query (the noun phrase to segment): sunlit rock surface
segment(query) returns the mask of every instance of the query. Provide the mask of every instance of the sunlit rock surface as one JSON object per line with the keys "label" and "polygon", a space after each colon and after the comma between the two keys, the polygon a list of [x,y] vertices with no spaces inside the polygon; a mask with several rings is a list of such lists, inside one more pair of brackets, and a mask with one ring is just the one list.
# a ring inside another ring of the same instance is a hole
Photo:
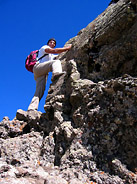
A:
{"label": "sunlit rock surface", "polygon": [[71,51],[58,55],[66,74],[62,76],[51,84],[45,103],[45,113],[37,112],[33,112],[29,113],[22,110],[18,110],[15,118],[10,121],[8,117],[4,117],[0,124],[0,183],[3,184],[63,184],[96,184],[137,184],[137,87],[137,0],[121,0],[110,4],[107,9],[85,28],[80,31],[77,36],[69,40],[66,44],[73,43]]}

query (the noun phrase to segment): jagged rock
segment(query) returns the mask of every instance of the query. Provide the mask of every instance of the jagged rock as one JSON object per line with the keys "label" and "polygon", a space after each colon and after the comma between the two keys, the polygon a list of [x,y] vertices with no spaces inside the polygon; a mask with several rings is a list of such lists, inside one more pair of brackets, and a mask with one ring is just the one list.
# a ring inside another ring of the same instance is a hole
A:
{"label": "jagged rock", "polygon": [[117,175],[123,179],[125,179],[125,181],[128,177],[128,181],[131,183],[134,182],[132,183],[136,183],[137,179],[137,174],[136,176],[133,172],[129,172],[129,171],[126,167],[126,166],[121,163],[118,159],[116,159],[112,161],[112,169],[114,170],[115,174],[116,175]]}
{"label": "jagged rock", "polygon": [[26,111],[21,110],[23,109],[18,109],[16,113],[16,117],[18,120],[22,120],[27,121],[28,112]]}
{"label": "jagged rock", "polygon": [[72,184],[83,184],[83,182],[82,182],[77,179],[71,179],[69,183]]}
{"label": "jagged rock", "polygon": [[6,116],[2,119],[5,121],[8,121],[9,119],[10,118]]}
{"label": "jagged rock", "polygon": [[61,114],[61,112],[57,111],[55,112],[54,113],[54,118],[57,122],[62,123],[63,122],[63,118]]}
{"label": "jagged rock", "polygon": [[18,109],[16,113],[16,117],[18,120],[31,121],[35,121],[39,120],[42,114],[40,111],[33,110],[25,111],[21,109]]}
{"label": "jagged rock", "polygon": [[58,176],[52,176],[48,177],[45,181],[45,184],[56,184],[54,183],[59,184],[68,184],[68,182],[64,179]]}
{"label": "jagged rock", "polygon": [[48,137],[47,135],[43,141],[41,148],[40,155],[40,160],[43,166],[47,166],[47,164],[54,165],[55,155],[54,156],[55,146],[55,141],[53,136],[54,132],[51,132]]}
{"label": "jagged rock", "polygon": [[23,121],[20,121],[16,119],[14,119],[11,121],[4,119],[3,120],[0,125],[0,138],[6,139],[7,138],[11,137],[15,137],[22,134],[23,133],[23,129],[26,125],[27,123]]}
{"label": "jagged rock", "polygon": [[77,133],[77,129],[74,129],[71,124],[71,121],[67,121],[65,122],[64,122],[61,124],[60,131],[63,131],[64,135],[64,137],[67,139],[65,140],[71,141]]}
{"label": "jagged rock", "polygon": [[19,109],[18,111],[17,109],[16,115],[16,119],[20,121],[22,121],[22,120],[26,122],[26,125],[29,127],[26,129],[32,129],[30,128],[37,129],[41,129],[43,125],[42,123],[40,127],[40,120],[42,117],[42,113],[39,111],[33,110],[25,111],[21,109]]}
{"label": "jagged rock", "polygon": [[39,111],[32,110],[28,111],[28,116],[27,116],[30,122],[31,121],[39,121],[41,117],[42,113]]}
{"label": "jagged rock", "polygon": [[32,133],[22,135],[14,138],[10,139],[9,138],[5,140],[4,139],[0,139],[0,143],[1,157],[5,159],[6,162],[12,165],[19,165],[24,163],[28,160],[31,160],[32,163],[34,163],[34,165],[38,162],[39,158],[39,154],[42,143],[43,140],[41,135],[39,133],[31,132]]}
{"label": "jagged rock", "polygon": [[54,81],[50,86],[46,100],[45,106],[44,106],[46,113],[17,111],[16,118],[10,122],[8,118],[4,118],[0,125],[0,154],[1,158],[0,163],[0,182],[4,183],[8,182],[13,183],[51,183],[67,183],[73,184],[77,183],[124,184],[133,184],[137,183],[137,130],[136,126],[137,118],[137,68],[136,64],[137,58],[137,1],[119,0],[118,2],[110,6],[92,22],[85,28],[80,31],[77,36],[69,40],[66,44],[71,43],[73,46],[69,52],[60,54],[58,57],[62,62],[63,69],[67,71],[65,75],[62,75],[59,79]]}
{"label": "jagged rock", "polygon": [[110,175],[105,173],[102,171],[98,172],[96,172],[91,174],[91,180],[95,182],[96,183],[101,183],[104,184],[102,183],[106,184],[104,183],[112,184],[110,183],[117,184],[124,184],[125,182],[126,181],[122,181],[122,179],[117,176],[112,176],[114,175],[110,176]]}

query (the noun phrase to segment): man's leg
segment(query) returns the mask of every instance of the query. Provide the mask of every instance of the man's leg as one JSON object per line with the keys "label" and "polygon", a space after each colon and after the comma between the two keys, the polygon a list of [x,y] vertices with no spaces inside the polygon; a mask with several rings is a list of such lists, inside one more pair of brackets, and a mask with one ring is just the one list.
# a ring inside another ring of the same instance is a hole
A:
{"label": "man's leg", "polygon": [[42,76],[37,78],[36,81],[36,90],[33,98],[32,99],[32,100],[28,108],[28,110],[38,110],[39,101],[40,101],[44,93],[45,89],[45,87],[47,80],[48,75],[44,76]]}
{"label": "man's leg", "polygon": [[36,64],[33,69],[35,80],[38,76],[39,77],[43,75],[46,75],[50,72],[52,71],[54,75],[56,73],[60,73],[62,72],[62,68],[60,60],[51,60],[49,61],[48,61],[41,63]]}
{"label": "man's leg", "polygon": [[52,76],[51,80],[52,82],[59,78],[60,76],[66,73],[67,72],[62,72],[62,68],[60,60],[56,60],[52,65]]}
{"label": "man's leg", "polygon": [[60,60],[54,60],[54,62],[52,64],[52,70],[53,74],[60,73],[62,73],[62,68]]}

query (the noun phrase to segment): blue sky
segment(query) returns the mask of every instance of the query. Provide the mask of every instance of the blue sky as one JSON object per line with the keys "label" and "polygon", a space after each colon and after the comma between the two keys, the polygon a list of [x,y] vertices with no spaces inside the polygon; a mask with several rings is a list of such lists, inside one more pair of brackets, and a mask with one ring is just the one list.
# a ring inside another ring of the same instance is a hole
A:
{"label": "blue sky", "polygon": [[[0,17],[1,21],[0,26],[0,71],[1,75],[0,84],[0,122],[4,116],[8,116],[11,120],[15,117],[17,109],[21,109],[26,110],[34,94],[35,90],[35,81],[32,73],[28,72],[25,68],[25,60],[28,54],[33,50],[39,49],[42,46],[47,43],[47,40],[52,37],[55,37],[57,41],[57,47],[63,47],[66,42],[73,37],[76,36],[79,31],[87,26],[91,22],[108,7],[110,0],[92,0],[58,0],[60,1],[54,0],[50,1],[44,0],[0,0]],[[51,75],[50,73],[44,96],[41,101],[38,109],[42,112],[44,112],[44,108],[45,100],[51,80]]]}

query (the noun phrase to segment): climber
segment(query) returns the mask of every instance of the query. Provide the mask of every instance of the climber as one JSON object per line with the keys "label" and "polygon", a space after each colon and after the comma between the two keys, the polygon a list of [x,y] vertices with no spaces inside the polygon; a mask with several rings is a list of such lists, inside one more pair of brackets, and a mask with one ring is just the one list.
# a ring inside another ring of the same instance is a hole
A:
{"label": "climber", "polygon": [[36,82],[36,90],[34,95],[28,108],[28,111],[33,110],[38,110],[38,108],[39,102],[44,94],[46,82],[47,82],[48,73],[51,71],[52,71],[52,82],[59,77],[65,73],[66,72],[62,72],[62,68],[60,60],[56,60],[55,58],[55,54],[57,54],[70,50],[72,46],[71,44],[62,48],[55,48],[56,44],[56,40],[53,38],[52,38],[48,40],[47,45],[42,46],[39,51],[38,58],[39,58],[45,54],[47,53],[47,55],[41,59],[35,64],[33,69],[34,77],[34,78]]}

